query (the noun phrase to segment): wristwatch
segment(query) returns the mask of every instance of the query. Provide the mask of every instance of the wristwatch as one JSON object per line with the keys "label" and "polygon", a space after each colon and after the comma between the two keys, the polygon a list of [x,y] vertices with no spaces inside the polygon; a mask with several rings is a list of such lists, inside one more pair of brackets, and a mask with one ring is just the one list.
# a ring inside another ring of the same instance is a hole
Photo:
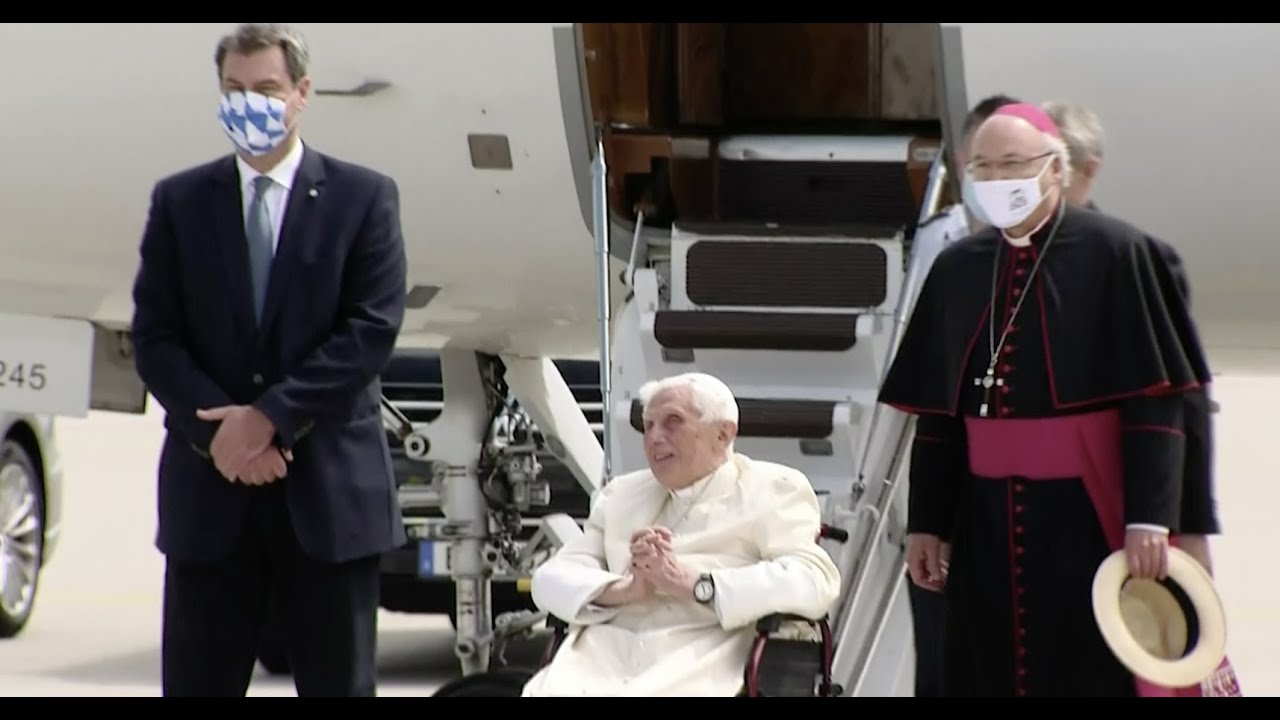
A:
{"label": "wristwatch", "polygon": [[695,600],[700,603],[705,604],[710,603],[713,599],[715,594],[715,590],[712,576],[708,573],[702,573],[693,588]]}

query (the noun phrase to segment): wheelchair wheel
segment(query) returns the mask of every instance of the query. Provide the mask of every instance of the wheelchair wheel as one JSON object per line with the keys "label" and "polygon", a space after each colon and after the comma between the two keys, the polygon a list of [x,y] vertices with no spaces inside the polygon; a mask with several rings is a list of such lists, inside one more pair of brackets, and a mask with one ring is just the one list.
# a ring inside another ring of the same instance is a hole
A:
{"label": "wheelchair wheel", "polygon": [[432,697],[520,697],[524,686],[535,675],[531,671],[513,668],[501,669],[458,678],[448,683],[433,693]]}

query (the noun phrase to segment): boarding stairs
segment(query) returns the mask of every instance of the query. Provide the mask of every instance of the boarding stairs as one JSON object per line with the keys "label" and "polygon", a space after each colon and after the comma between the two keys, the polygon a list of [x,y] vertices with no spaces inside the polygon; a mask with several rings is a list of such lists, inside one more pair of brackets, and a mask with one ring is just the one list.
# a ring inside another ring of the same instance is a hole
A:
{"label": "boarding stairs", "polygon": [[848,544],[827,546],[845,576],[845,595],[832,620],[840,645],[836,677],[850,695],[910,694],[911,640],[902,562],[905,526],[905,449],[911,426],[874,401],[896,338],[909,237],[924,207],[936,204],[939,170],[937,148],[908,137],[725,138],[719,143],[722,217],[711,222],[675,222],[668,241],[654,241],[637,231],[624,279],[629,296],[612,324],[610,391],[610,463],[613,475],[645,467],[638,388],[648,380],[688,371],[712,373],[732,387],[740,405],[738,452],[802,469],[818,492],[827,522],[850,532]]}

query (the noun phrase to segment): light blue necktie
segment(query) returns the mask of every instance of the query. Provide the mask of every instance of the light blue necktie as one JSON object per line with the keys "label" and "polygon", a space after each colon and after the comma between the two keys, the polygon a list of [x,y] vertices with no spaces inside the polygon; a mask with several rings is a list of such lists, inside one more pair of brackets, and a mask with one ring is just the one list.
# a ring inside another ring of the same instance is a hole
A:
{"label": "light blue necktie", "polygon": [[266,203],[266,194],[273,182],[271,178],[266,176],[259,176],[253,180],[254,196],[247,214],[246,231],[253,288],[255,315],[259,321],[261,320],[269,276],[274,253],[273,248],[273,232],[271,220]]}

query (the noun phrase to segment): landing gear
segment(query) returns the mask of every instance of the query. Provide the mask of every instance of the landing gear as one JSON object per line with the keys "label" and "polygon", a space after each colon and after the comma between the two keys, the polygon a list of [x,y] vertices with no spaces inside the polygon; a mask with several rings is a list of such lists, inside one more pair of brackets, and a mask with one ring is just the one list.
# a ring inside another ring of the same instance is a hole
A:
{"label": "landing gear", "polygon": [[[439,352],[444,408],[427,429],[419,429],[387,399],[382,400],[385,425],[400,438],[408,458],[430,466],[431,484],[421,489],[428,507],[440,507],[445,522],[431,523],[419,538],[419,559],[431,574],[447,573],[455,583],[455,610],[450,617],[456,632],[455,649],[464,677],[489,671],[493,655],[505,666],[502,651],[508,642],[529,635],[546,615],[521,608],[495,618],[490,581],[496,576],[522,580],[568,538],[582,534],[574,519],[560,512],[544,516],[540,529],[526,540],[524,516],[532,506],[548,506],[551,501],[550,484],[541,478],[540,454],[548,450],[564,460],[588,494],[595,490],[601,473],[603,448],[555,363],[544,357],[500,357],[467,350],[443,349]],[[442,544],[448,549],[441,557],[435,552]]]}
{"label": "landing gear", "polygon": [[515,541],[522,524],[520,511],[550,502],[549,486],[537,478],[542,469],[536,456],[542,439],[535,436],[529,416],[515,406],[505,380],[505,367],[499,358],[470,351],[445,349],[440,353],[444,398],[442,414],[432,423],[429,439],[395,416],[394,408],[383,407],[405,443],[407,456],[424,460],[429,449],[445,521],[439,539],[448,542],[448,568],[456,587],[455,650],[464,676],[488,671],[495,641],[501,641],[493,616],[491,579],[496,572],[519,571],[534,560]]}

